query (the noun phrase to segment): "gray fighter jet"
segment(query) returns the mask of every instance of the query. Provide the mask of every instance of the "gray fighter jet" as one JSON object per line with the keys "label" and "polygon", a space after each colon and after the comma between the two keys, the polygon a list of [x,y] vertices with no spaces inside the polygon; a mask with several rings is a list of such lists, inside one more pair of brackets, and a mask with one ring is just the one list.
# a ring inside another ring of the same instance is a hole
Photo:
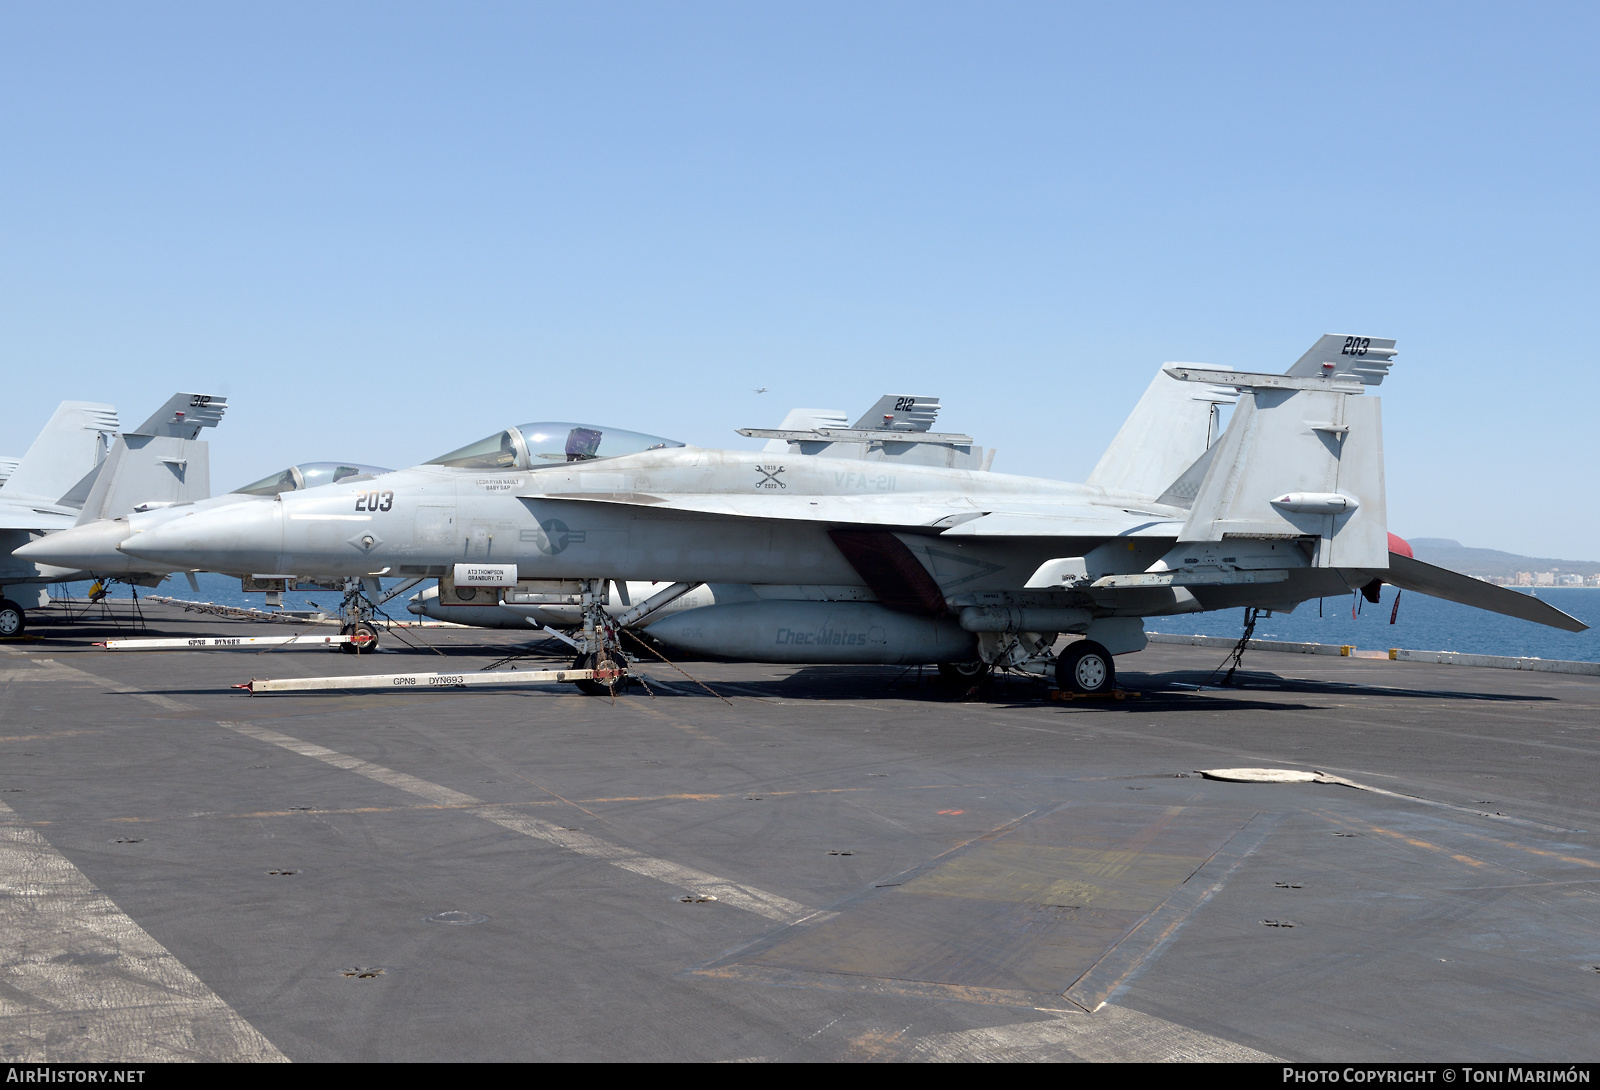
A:
{"label": "gray fighter jet", "polygon": [[[244,509],[204,513],[143,533],[121,547],[137,556],[183,568],[450,577],[456,586],[572,581],[583,587],[583,658],[594,663],[615,654],[615,638],[600,589],[606,579],[839,587],[858,600],[717,604],[670,619],[776,661],[951,662],[980,661],[1054,676],[1063,688],[1093,692],[1114,684],[1114,656],[1143,649],[1146,616],[1243,607],[1289,610],[1306,600],[1362,589],[1374,596],[1383,582],[1570,630],[1585,626],[1544,602],[1418,562],[1387,531],[1379,400],[1364,391],[1383,380],[1396,353],[1392,339],[1326,335],[1281,376],[1182,364],[1164,369],[1172,380],[1239,390],[1238,406],[1221,438],[1165,485],[1122,464],[1096,469],[1103,483],[1077,484],[949,467],[865,462],[803,454],[695,449],[653,437],[573,428],[565,437],[513,427],[378,482],[309,489]],[[1050,648],[1060,632],[1084,635],[1053,659]]]}
{"label": "gray fighter jet", "polygon": [[[974,446],[970,437],[930,433],[941,406],[938,398],[885,394],[853,424],[847,426],[848,414],[836,409],[792,408],[776,429],[743,429],[740,434],[768,439],[765,450],[776,453],[801,453],[867,461],[891,461],[988,469],[996,452]],[[471,626],[493,628],[570,627],[581,623],[581,606],[578,594],[555,594],[523,588],[454,587],[448,578],[412,597],[406,608],[415,615]],[[815,597],[819,588],[764,587],[758,590],[747,585],[699,586],[657,606],[642,621],[654,623],[674,613],[722,602]],[[666,585],[658,582],[611,582],[604,609],[615,618],[629,613],[636,603],[660,593]],[[557,429],[563,425],[534,425],[535,430]],[[861,440],[869,432],[878,439]]]}
{"label": "gray fighter jet", "polygon": [[29,542],[112,512],[155,509],[209,495],[207,444],[196,440],[201,428],[215,426],[226,409],[226,398],[181,392],[173,397],[137,429],[118,434],[117,413],[111,405],[83,402],[63,402],[0,491],[0,635],[17,635],[26,627],[26,610],[48,605],[47,584],[89,578],[79,567],[32,560],[18,554]]}

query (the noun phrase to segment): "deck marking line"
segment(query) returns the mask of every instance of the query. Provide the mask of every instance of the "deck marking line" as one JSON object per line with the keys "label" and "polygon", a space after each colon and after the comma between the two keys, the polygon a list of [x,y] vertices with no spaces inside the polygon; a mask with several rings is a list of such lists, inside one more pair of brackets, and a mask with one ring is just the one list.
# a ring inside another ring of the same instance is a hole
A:
{"label": "deck marking line", "polygon": [[1444,846],[1398,831],[1379,826],[1365,820],[1334,814],[1328,811],[1318,809],[1317,813],[1334,823],[1348,827],[1357,826],[1377,834],[1397,840],[1410,846],[1442,854],[1455,861],[1474,868],[1479,868],[1492,866],[1537,878],[1538,876],[1508,865],[1491,863],[1453,850]]}
{"label": "deck marking line", "polygon": [[32,658],[27,661],[31,670],[0,671],[0,680],[46,681],[76,681],[83,683],[106,686],[114,693],[120,695],[134,695],[166,710],[187,712],[197,710],[194,706],[159,694],[149,693],[135,686],[105,678],[97,674],[63,664],[52,658]]}
{"label": "deck marking line", "polygon": [[223,727],[413,794],[440,805],[470,807],[475,814],[499,826],[634,873],[699,894],[710,894],[722,903],[778,921],[793,922],[811,910],[788,898],[631,849],[583,832],[562,827],[386,767],[248,723],[222,722]]}
{"label": "deck marking line", "polygon": [[1092,1012],[1105,1005],[1108,999],[1159,956],[1198,909],[1208,902],[1246,858],[1263,844],[1283,815],[1275,813],[1257,813],[1168,897],[1115,944],[1063,993],[1064,997]]}
{"label": "deck marking line", "polygon": [[1092,1062],[1269,1062],[1277,1059],[1264,1052],[1125,1007],[1107,1005],[1094,1014],[1077,1013],[1045,1020],[930,1035],[916,1039],[900,1058],[912,1060],[951,1062],[1026,1062],[1076,1058]]}
{"label": "deck marking line", "polygon": [[13,820],[18,815],[0,802],[0,932],[0,1039],[5,1061],[13,1063],[137,1063],[175,1061],[240,1062],[286,1062],[288,1058],[121,909],[39,833]]}
{"label": "deck marking line", "polygon": [[1487,819],[1529,826],[1553,833],[1571,833],[1575,830],[1549,824],[1481,810],[1394,791],[1357,782],[1334,774],[1318,771],[1318,782],[1334,784],[1393,798],[1439,808],[1447,809]]}

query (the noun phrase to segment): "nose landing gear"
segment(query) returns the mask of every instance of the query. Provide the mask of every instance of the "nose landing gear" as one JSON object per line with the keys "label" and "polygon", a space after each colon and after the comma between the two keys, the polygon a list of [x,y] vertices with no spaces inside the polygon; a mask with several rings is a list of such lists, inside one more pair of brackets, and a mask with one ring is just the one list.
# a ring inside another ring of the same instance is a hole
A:
{"label": "nose landing gear", "polygon": [[361,579],[346,579],[343,599],[340,606],[341,635],[350,637],[350,642],[339,645],[341,651],[352,654],[370,653],[377,650],[379,638],[378,626],[375,621],[377,607],[368,595]]}
{"label": "nose landing gear", "polygon": [[363,620],[341,626],[340,633],[351,638],[349,643],[340,644],[340,649],[347,653],[357,654],[375,651],[378,645],[379,637],[377,627],[368,621]]}
{"label": "nose landing gear", "polygon": [[615,621],[605,609],[608,597],[608,579],[582,580],[582,606],[583,626],[579,643],[580,651],[573,665],[573,669],[594,670],[606,676],[575,681],[574,685],[585,695],[610,696],[627,684],[627,660],[622,651]]}

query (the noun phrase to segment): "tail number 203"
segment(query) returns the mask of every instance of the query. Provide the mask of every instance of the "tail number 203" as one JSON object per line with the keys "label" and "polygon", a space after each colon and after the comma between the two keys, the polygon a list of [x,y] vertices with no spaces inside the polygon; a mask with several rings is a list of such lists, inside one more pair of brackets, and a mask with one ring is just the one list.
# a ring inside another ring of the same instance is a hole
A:
{"label": "tail number 203", "polygon": [[357,492],[356,497],[355,510],[374,512],[391,510],[394,499],[394,493],[390,491]]}
{"label": "tail number 203", "polygon": [[1358,337],[1347,337],[1340,354],[1355,356],[1364,356],[1370,347],[1370,338]]}

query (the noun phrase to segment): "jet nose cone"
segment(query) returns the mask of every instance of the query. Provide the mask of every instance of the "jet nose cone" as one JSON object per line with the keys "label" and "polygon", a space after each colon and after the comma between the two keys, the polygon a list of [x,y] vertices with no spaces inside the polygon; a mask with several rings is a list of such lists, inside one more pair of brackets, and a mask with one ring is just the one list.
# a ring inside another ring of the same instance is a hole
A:
{"label": "jet nose cone", "polygon": [[175,568],[231,572],[275,572],[284,542],[280,506],[277,502],[249,502],[196,512],[127,538],[119,547],[122,552],[146,561],[155,561]]}
{"label": "jet nose cone", "polygon": [[127,520],[99,520],[48,535],[14,550],[14,555],[32,562],[72,569],[107,573],[127,570],[128,557],[118,551],[118,546],[131,532]]}

